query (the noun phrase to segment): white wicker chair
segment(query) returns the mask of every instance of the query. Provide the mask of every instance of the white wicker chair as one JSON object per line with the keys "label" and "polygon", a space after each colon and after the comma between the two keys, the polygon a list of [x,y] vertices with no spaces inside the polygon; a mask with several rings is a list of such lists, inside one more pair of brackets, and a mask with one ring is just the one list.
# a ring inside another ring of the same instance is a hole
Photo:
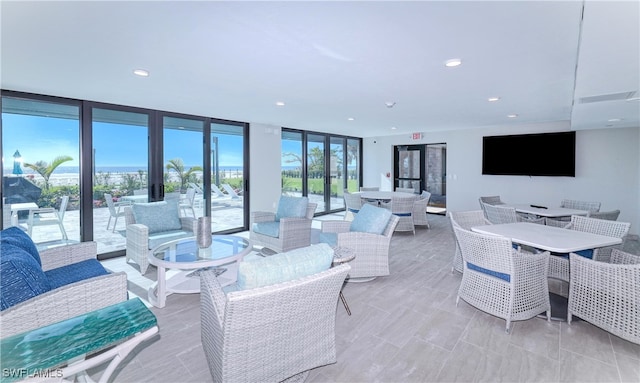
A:
{"label": "white wicker chair", "polygon": [[456,300],[456,305],[460,298],[475,307],[489,314],[502,318],[506,320],[506,331],[509,332],[512,321],[527,320],[545,312],[550,321],[550,306],[548,284],[546,279],[549,256],[549,252],[534,254],[513,249],[511,240],[505,237],[480,234],[463,229],[454,225],[454,231],[461,249],[464,262],[464,270],[461,283]]}
{"label": "white wicker chair", "polygon": [[426,191],[423,191],[419,198],[414,202],[412,215],[414,226],[427,226],[427,228],[431,228],[430,227],[427,217],[427,207],[430,200],[431,195],[432,194]]}
{"label": "white wicker chair", "polygon": [[[279,230],[279,237],[273,237],[253,231],[253,229],[250,232],[250,238],[256,246],[263,246],[278,252],[283,252],[302,247],[309,246],[311,242],[311,229],[312,221],[317,205],[316,203],[308,203],[305,218],[294,218],[290,217],[280,219]],[[251,213],[251,222],[253,227],[253,223],[264,222],[275,222],[276,213],[270,212],[257,211]]]}
{"label": "white wicker chair", "polygon": [[360,189],[358,189],[362,192],[363,191],[379,191],[380,188],[378,187],[360,187]]}
{"label": "white wicker chair", "polygon": [[545,224],[545,217],[537,218],[530,218],[532,217],[518,215],[515,208],[511,207],[496,205],[491,205],[484,202],[480,202],[486,217],[492,224],[498,224],[522,222],[527,222],[541,224]]}
{"label": "white wicker chair", "polygon": [[391,200],[391,212],[399,218],[399,222],[396,227],[395,231],[411,231],[415,236],[415,228],[413,218],[414,202],[416,201],[416,197],[401,197],[393,196]]}
{"label": "white wicker chair", "polygon": [[362,200],[359,194],[352,194],[345,190],[343,194],[344,199],[345,203],[345,215],[344,219],[348,221],[352,221],[354,217],[354,213],[356,215],[362,206]]}
{"label": "white wicker chair", "polygon": [[501,205],[506,204],[501,200],[500,196],[481,196],[483,197],[479,197],[479,201],[482,208],[482,203],[485,203],[491,205]]}
{"label": "white wicker chair", "polygon": [[[585,232],[624,239],[628,233],[630,228],[630,223],[598,219],[581,216],[573,215],[571,220],[565,228]],[[569,282],[570,277],[569,258],[561,256],[551,256],[549,264],[549,277]],[[615,248],[622,248],[623,244],[593,249],[592,259],[596,261],[609,262],[611,251]]]}
{"label": "white wicker chair", "polygon": [[[93,311],[127,300],[127,275],[123,271],[86,279],[60,287],[27,300],[0,312],[1,337],[4,338],[38,328]],[[45,250],[39,251],[43,272],[91,259],[96,259],[97,251],[97,242],[84,242],[82,243],[56,247]]]}
{"label": "white wicker chair", "polygon": [[602,211],[594,212],[588,212],[587,217],[599,219],[609,220],[616,221],[618,218],[620,214],[620,210],[611,210],[613,211],[608,211],[600,212]]}
{"label": "white wicker chair", "polygon": [[[452,226],[457,225],[463,229],[470,230],[474,226],[478,226],[492,224],[485,218],[483,210],[477,210],[473,211],[449,212],[449,216]],[[456,247],[453,259],[452,271],[457,271],[461,273],[463,272],[463,259],[457,239],[454,233],[454,238]]]}
{"label": "white wicker chair", "polygon": [[395,189],[396,192],[413,193],[411,194],[415,193],[415,189],[411,188],[407,188],[397,187]]}
{"label": "white wicker chair", "polygon": [[573,209],[583,210],[593,212],[597,212],[600,210],[601,202],[585,201],[574,200],[566,199],[562,199],[560,207],[564,208]]}
{"label": "white wicker chair", "polygon": [[356,282],[370,280],[376,277],[389,275],[389,253],[391,238],[400,219],[396,216],[392,215],[382,235],[362,232],[354,232],[350,231],[351,222],[345,221],[330,220],[322,221],[321,231],[325,233],[337,233],[337,239],[336,246],[352,249],[357,257],[352,261],[350,261],[351,269],[349,273],[349,282]]}
{"label": "white wicker chair", "polygon": [[279,382],[286,379],[304,381],[310,369],[336,362],[335,335],[335,321],[338,296],[350,267],[346,263],[317,274],[291,281],[249,290],[224,293],[213,271],[201,272],[201,317],[202,345],[214,382]]}
{"label": "white wicker chair", "polygon": [[636,344],[640,344],[640,288],[638,284],[640,280],[640,256],[627,253],[614,248],[611,253],[611,263],[594,261],[575,254],[570,254],[570,263],[571,267],[569,291],[567,320],[570,325],[574,315],[607,331],[619,337]]}

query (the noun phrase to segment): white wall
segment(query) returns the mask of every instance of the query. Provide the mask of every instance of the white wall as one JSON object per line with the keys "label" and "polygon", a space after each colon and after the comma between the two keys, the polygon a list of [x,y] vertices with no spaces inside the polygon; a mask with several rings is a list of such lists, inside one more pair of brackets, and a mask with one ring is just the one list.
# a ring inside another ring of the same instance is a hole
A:
{"label": "white wall", "polygon": [[[632,222],[631,233],[640,233],[640,128],[585,130],[576,132],[576,177],[542,177],[482,175],[482,136],[490,135],[532,133],[570,130],[568,121],[544,124],[514,126],[509,128],[501,127],[424,133],[422,140],[413,141],[409,135],[369,138],[363,140],[363,185],[379,185],[390,190],[391,180],[386,178],[386,172],[393,173],[393,146],[403,144],[447,143],[447,208],[453,211],[479,209],[478,197],[484,195],[500,195],[503,200],[515,203],[533,203],[548,206],[558,206],[561,200],[565,198],[582,200],[601,201],[601,210],[621,209],[620,221]],[[552,155],[541,152],[527,155]]]}
{"label": "white wall", "polygon": [[275,211],[277,202],[281,194],[281,128],[264,124],[258,124],[252,123],[249,130],[250,148],[250,173],[249,177],[250,197],[250,211]]}

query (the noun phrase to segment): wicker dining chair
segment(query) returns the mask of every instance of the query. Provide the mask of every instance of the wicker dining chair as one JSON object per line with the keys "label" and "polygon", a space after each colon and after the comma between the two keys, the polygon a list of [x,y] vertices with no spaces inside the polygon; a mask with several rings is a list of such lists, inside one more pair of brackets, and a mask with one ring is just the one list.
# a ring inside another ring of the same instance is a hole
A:
{"label": "wicker dining chair", "polygon": [[304,381],[310,369],[336,362],[335,331],[336,306],[343,283],[350,269],[349,264],[342,264],[322,272],[290,281],[247,290],[224,293],[213,270],[200,272],[201,288],[201,328],[202,346],[214,382],[259,382]]}
{"label": "wicker dining chair", "polygon": [[[472,211],[465,211],[455,212],[451,211],[448,213],[452,227],[456,225],[464,229],[469,230],[474,226],[478,226],[492,224],[485,218],[483,210],[476,210]],[[453,259],[452,271],[457,271],[463,274],[463,260],[459,245],[454,233],[454,238],[456,247]]]}
{"label": "wicker dining chair", "polygon": [[640,344],[640,290],[638,286],[640,279],[640,256],[624,252],[614,248],[611,252],[611,263],[594,261],[575,254],[570,254],[570,279],[567,318],[567,322],[571,325],[572,317],[576,316],[632,343]]}
{"label": "wicker dining chair", "polygon": [[620,214],[620,210],[614,210],[610,211],[606,211],[588,212],[587,217],[600,219],[616,221],[618,218]]}
{"label": "wicker dining chair", "polygon": [[391,212],[399,218],[399,222],[394,231],[411,231],[415,236],[415,228],[413,218],[414,202],[416,201],[416,197],[403,197],[393,196],[391,200]]}
{"label": "wicker dining chair", "polygon": [[415,193],[415,189],[411,188],[407,188],[397,187],[395,189],[396,192],[413,193],[411,194]]}
{"label": "wicker dining chair", "polygon": [[348,221],[353,221],[354,215],[358,213],[362,206],[362,200],[359,194],[354,194],[349,192],[345,190],[343,196],[345,203],[345,210],[346,208],[344,219]]}
{"label": "wicker dining chair", "polygon": [[[624,239],[628,233],[630,228],[630,223],[598,219],[581,216],[573,215],[570,222],[565,228],[570,230],[574,230]],[[549,277],[567,282],[569,282],[570,278],[569,255],[559,255],[550,257],[549,268]],[[610,256],[613,249],[618,248],[622,248],[624,244],[619,244],[595,249],[591,252],[580,252],[580,255],[590,258],[596,261],[609,262]]]}
{"label": "wicker dining chair", "polygon": [[414,203],[412,215],[414,226],[427,226],[427,228],[430,228],[429,222],[427,218],[427,207],[430,201],[431,193],[424,190],[422,193]]}
{"label": "wicker dining chair", "polygon": [[479,201],[482,205],[482,203],[486,203],[492,205],[501,205],[506,204],[501,200],[500,196],[481,196],[480,198],[479,196]]}
{"label": "wicker dining chair", "polygon": [[562,199],[560,207],[564,208],[582,210],[593,212],[598,212],[602,203],[593,201],[585,201],[566,199]]}
{"label": "wicker dining chair", "polygon": [[530,218],[532,217],[518,215],[515,209],[516,208],[498,205],[492,205],[484,202],[480,202],[486,217],[492,224],[498,224],[522,222],[527,222],[541,224],[545,224],[545,217],[537,218]]}
{"label": "wicker dining chair", "polygon": [[480,234],[454,226],[454,231],[461,250],[464,262],[464,270],[456,301],[456,305],[461,299],[482,311],[506,320],[506,332],[509,333],[512,321],[526,320],[546,312],[547,320],[551,318],[548,284],[546,279],[549,256],[549,252],[537,253],[528,253],[513,248],[511,239],[499,236]]}

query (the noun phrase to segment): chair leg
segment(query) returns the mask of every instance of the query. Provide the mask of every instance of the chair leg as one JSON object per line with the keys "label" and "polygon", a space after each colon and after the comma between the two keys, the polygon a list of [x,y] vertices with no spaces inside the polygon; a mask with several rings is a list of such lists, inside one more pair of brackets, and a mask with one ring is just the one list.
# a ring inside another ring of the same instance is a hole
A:
{"label": "chair leg", "polygon": [[108,231],[112,217],[110,216],[108,220],[107,226],[106,228]]}
{"label": "chair leg", "polygon": [[62,234],[62,236],[64,240],[68,240],[67,234],[64,228],[63,222],[61,221],[59,221],[58,224]]}
{"label": "chair leg", "polygon": [[112,232],[115,232],[115,229],[117,225],[118,217],[117,215],[115,218],[113,227]]}

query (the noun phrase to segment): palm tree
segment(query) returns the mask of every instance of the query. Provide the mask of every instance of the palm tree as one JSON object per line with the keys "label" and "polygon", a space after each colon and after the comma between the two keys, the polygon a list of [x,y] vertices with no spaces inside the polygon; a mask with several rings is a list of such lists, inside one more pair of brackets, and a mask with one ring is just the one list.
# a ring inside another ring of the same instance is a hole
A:
{"label": "palm tree", "polygon": [[72,157],[63,155],[55,158],[53,160],[50,164],[44,161],[38,161],[34,164],[24,163],[24,166],[29,168],[33,170],[42,176],[44,180],[44,184],[45,190],[49,190],[49,179],[51,175],[55,170],[59,166],[63,163],[68,161],[72,161],[74,159]]}
{"label": "palm tree", "polygon": [[167,171],[172,170],[176,172],[180,180],[181,191],[186,189],[186,184],[192,176],[194,172],[203,170],[200,166],[192,166],[189,170],[185,171],[185,166],[183,160],[180,158],[175,158],[170,160],[169,160],[166,166]]}

